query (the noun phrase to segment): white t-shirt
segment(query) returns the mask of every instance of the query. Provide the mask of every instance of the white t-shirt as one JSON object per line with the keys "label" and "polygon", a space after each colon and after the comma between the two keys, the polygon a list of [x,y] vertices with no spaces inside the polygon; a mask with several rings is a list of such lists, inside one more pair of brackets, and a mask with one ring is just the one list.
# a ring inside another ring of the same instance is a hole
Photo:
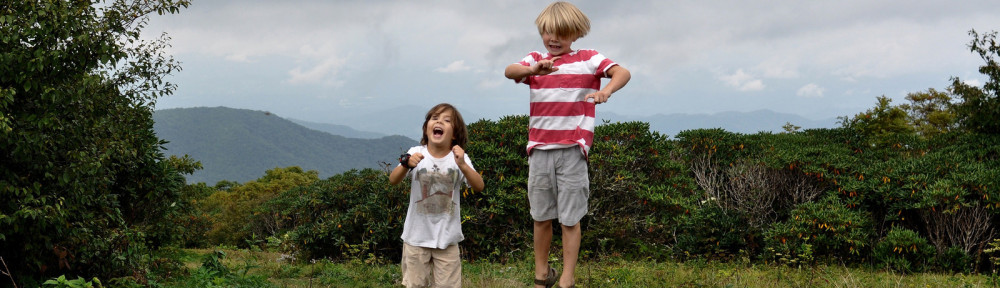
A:
{"label": "white t-shirt", "polygon": [[[466,183],[465,178],[454,159],[454,155],[452,151],[442,158],[434,158],[427,150],[426,146],[416,146],[408,149],[409,154],[421,153],[425,158],[406,174],[411,178],[411,188],[409,204],[401,238],[407,244],[420,247],[444,249],[465,239],[461,229],[460,199],[462,184]],[[466,153],[464,161],[474,169],[470,157]]]}

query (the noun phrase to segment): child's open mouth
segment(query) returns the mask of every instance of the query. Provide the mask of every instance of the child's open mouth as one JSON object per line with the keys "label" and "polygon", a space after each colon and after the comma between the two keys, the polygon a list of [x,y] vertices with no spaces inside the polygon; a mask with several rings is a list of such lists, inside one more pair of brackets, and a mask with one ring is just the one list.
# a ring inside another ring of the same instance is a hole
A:
{"label": "child's open mouth", "polygon": [[443,135],[444,131],[443,132],[443,128],[437,127],[436,126],[433,130],[433,134],[435,137],[439,137]]}

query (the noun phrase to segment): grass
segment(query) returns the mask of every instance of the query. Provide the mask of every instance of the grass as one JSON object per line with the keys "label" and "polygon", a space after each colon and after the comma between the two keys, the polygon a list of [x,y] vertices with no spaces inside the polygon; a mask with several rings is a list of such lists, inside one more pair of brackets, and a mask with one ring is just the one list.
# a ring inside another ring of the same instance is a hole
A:
{"label": "grass", "polygon": [[[782,266],[729,263],[711,263],[703,261],[669,262],[617,259],[606,259],[599,261],[582,261],[577,269],[577,287],[850,287],[993,287],[990,277],[985,275],[922,273],[905,275],[867,269],[825,265],[797,268]],[[177,249],[166,252],[168,257],[179,260],[179,272],[158,282],[166,287],[259,287],[263,286],[282,287],[399,287],[400,273],[398,263],[369,263],[359,260],[337,263],[323,260],[312,263],[290,263],[279,261],[281,253],[232,249],[220,249],[227,255],[219,261],[229,270],[229,274],[211,273],[201,266],[203,259],[218,249]],[[530,256],[510,263],[481,262],[463,262],[463,287],[531,287],[532,270]]]}

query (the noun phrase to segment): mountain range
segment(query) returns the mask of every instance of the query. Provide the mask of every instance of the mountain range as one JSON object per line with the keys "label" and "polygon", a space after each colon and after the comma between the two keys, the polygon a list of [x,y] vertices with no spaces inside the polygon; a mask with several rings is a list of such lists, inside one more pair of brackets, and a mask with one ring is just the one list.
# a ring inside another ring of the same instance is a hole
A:
{"label": "mountain range", "polygon": [[[265,171],[276,167],[298,166],[305,170],[316,170],[323,179],[352,169],[379,168],[381,163],[394,163],[400,154],[419,143],[413,139],[401,136],[387,136],[371,139],[351,138],[311,129],[268,112],[220,107],[200,107],[159,110],[154,112],[154,130],[160,138],[167,141],[165,155],[188,155],[201,162],[204,168],[187,177],[188,183],[204,182],[212,186],[220,180],[244,182],[262,177]],[[376,134],[362,133],[375,138]]]}

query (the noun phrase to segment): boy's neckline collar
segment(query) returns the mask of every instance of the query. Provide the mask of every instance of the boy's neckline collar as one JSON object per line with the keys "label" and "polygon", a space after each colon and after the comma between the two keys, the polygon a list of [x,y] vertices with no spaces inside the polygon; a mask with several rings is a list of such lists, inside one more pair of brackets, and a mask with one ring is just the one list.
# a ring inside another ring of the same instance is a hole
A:
{"label": "boy's neckline collar", "polygon": [[547,56],[542,59],[548,59],[556,57],[571,56],[579,52],[581,50],[577,49],[564,54],[557,55],[553,55],[549,52],[547,52],[546,51],[545,56]]}
{"label": "boy's neckline collar", "polygon": [[439,157],[434,155],[431,151],[431,146],[429,145],[424,145],[424,149],[426,150],[428,155],[427,156],[439,159],[447,157],[450,153],[452,153],[451,149],[446,149],[444,154],[443,155]]}

